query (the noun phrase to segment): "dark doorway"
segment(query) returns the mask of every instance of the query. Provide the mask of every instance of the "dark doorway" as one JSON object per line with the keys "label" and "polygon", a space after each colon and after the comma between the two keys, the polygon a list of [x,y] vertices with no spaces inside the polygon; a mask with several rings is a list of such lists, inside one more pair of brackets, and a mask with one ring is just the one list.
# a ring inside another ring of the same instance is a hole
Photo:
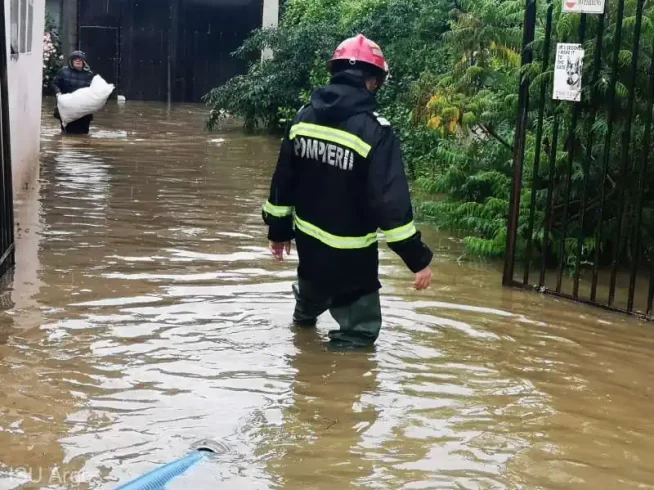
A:
{"label": "dark doorway", "polygon": [[176,75],[178,95],[185,101],[197,102],[214,87],[247,70],[247,61],[231,55],[243,42],[250,32],[262,24],[262,2],[258,0],[243,2],[239,5],[217,5],[190,1],[181,3],[180,16],[181,22],[178,34],[178,69]]}
{"label": "dark doorway", "polygon": [[79,46],[81,50],[87,52],[88,60],[89,64],[94,72],[102,76],[107,82],[115,85],[117,89],[114,94],[120,92],[120,32],[119,28],[113,27],[91,26],[80,26],[80,33]]}
{"label": "dark doorway", "polygon": [[253,30],[262,25],[263,0],[102,0],[78,0],[79,47],[87,53],[92,69],[117,86],[118,92],[133,100],[151,100],[183,102],[200,102],[202,97],[214,87],[247,70],[248,61],[231,56]]}

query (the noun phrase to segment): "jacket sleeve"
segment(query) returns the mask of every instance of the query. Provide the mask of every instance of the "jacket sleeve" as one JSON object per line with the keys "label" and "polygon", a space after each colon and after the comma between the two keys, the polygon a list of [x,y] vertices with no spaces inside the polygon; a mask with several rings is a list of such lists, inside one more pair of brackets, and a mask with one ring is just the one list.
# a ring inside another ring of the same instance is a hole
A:
{"label": "jacket sleeve", "polygon": [[390,248],[400,256],[410,270],[415,273],[419,272],[429,266],[433,258],[433,253],[422,241],[420,232],[416,229],[413,219],[413,211],[410,198],[409,188],[403,162],[399,141],[390,128],[383,128],[383,133],[379,143],[372,149],[368,179],[368,197],[372,213],[384,235]]}
{"label": "jacket sleeve", "polygon": [[52,89],[53,90],[55,94],[60,94],[62,91],[61,87],[61,83],[63,79],[63,71],[59,71],[57,75],[53,81],[51,85]]}
{"label": "jacket sleeve", "polygon": [[292,143],[289,138],[289,133],[287,129],[281,147],[276,168],[272,179],[268,201],[264,204],[262,213],[264,222],[269,226],[268,240],[275,242],[285,242],[294,239],[294,228],[293,223],[295,191],[294,192],[293,150]]}

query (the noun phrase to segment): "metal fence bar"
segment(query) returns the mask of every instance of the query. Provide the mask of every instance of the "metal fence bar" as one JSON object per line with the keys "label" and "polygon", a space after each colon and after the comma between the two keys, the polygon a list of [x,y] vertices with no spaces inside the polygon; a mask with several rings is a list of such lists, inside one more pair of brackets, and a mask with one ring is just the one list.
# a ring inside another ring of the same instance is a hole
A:
{"label": "metal fence bar", "polygon": [[[540,85],[538,117],[536,139],[535,157],[534,159],[533,170],[529,222],[527,236],[527,241],[524,265],[524,270],[523,283],[526,285],[529,281],[530,268],[532,256],[533,234],[536,206],[536,195],[539,182],[540,161],[542,150],[542,142],[543,126],[546,98],[546,81],[544,77]],[[547,20],[545,34],[545,42],[543,50],[543,60],[541,73],[545,73],[549,64],[552,25],[553,9],[553,2],[550,0],[547,11]]]}
{"label": "metal fence bar", "polygon": [[[10,228],[8,225],[8,215],[7,204],[8,200],[7,191],[8,184],[6,174],[6,163],[3,158],[2,165],[2,177],[1,181],[2,189],[2,201],[0,204],[0,216],[2,231],[2,235],[0,243],[0,277],[6,270],[5,263],[6,259],[10,257],[4,253],[10,248],[11,243]],[[1,142],[5,143],[5,138],[3,137]]]}
{"label": "metal fence bar", "polygon": [[[566,244],[567,234],[572,172],[575,147],[577,123],[581,112],[581,103],[576,103],[572,110],[572,119],[568,136],[568,156],[566,176],[565,196],[559,254],[559,262],[557,274],[557,282],[556,291],[561,293],[564,258],[566,254]],[[579,33],[580,43],[584,45],[587,23],[587,15],[582,13],[580,22]]]}
{"label": "metal fence bar", "polygon": [[[590,86],[583,89],[581,102],[573,105],[549,102],[546,97],[547,83],[539,81],[533,124],[528,127],[529,95],[526,91],[526,75],[521,79],[513,161],[514,170],[503,284],[526,289],[536,289],[543,293],[654,321],[654,256],[643,229],[650,204],[647,180],[653,177],[650,165],[654,126],[654,37],[648,40],[647,54],[640,39],[646,26],[644,17],[645,0],[637,0],[627,8],[625,0],[618,0],[610,11],[606,0],[603,12],[594,18],[585,13],[579,17],[579,42],[586,48],[587,29],[594,36],[586,51],[586,60],[592,56],[592,70],[588,67]],[[525,239],[524,274],[514,279],[520,217],[520,192],[529,188],[531,192],[528,214],[526,235],[518,238]],[[551,68],[550,51],[557,41],[553,14],[554,0],[548,0],[547,8],[537,14],[546,17],[541,75]],[[534,35],[535,0],[526,0],[522,61],[524,67],[535,53],[529,53]],[[609,298],[598,300],[600,266],[603,260],[602,239],[615,246],[611,250]],[[639,268],[646,259],[650,265],[646,312],[634,306]],[[590,297],[580,293],[583,262],[590,236],[595,240]],[[615,306],[617,275],[624,265],[629,275],[629,293],[627,305]],[[533,137],[536,146],[533,163],[533,181],[525,186],[523,182],[526,140]],[[541,228],[544,232],[538,282],[531,278]],[[567,266],[574,267],[572,292],[562,291],[564,273]],[[631,50],[630,66],[622,66],[622,46],[627,41]],[[639,75],[640,57],[651,62],[644,77]],[[541,205],[537,195],[547,192],[544,213],[544,221],[540,222]],[[546,282],[549,267],[557,274],[549,288]],[[566,74],[558,71],[566,68],[557,64],[555,79]],[[550,161],[547,176],[542,164],[545,157]],[[582,173],[579,181],[572,171],[579,166]],[[558,247],[560,255],[554,261],[552,249]],[[626,86],[624,102],[621,96],[622,82]],[[650,41],[652,45],[652,61],[648,59]],[[625,265],[627,250],[632,261]],[[583,125],[584,136],[576,136]],[[553,239],[552,231],[561,232]],[[638,131],[634,132],[637,117]],[[605,132],[598,136],[601,127]]]}
{"label": "metal fence bar", "polygon": [[[582,304],[600,308],[612,312],[617,312],[627,314],[645,320],[649,320],[649,318],[644,314],[637,311],[629,312],[624,308],[620,308],[603,303],[594,302],[583,298],[574,298],[571,294],[563,293],[564,292],[559,293],[554,290],[546,288],[542,288],[538,290],[540,293],[576,302]],[[513,281],[512,285],[517,288],[534,291],[534,287],[530,285],[525,286],[521,281]],[[653,280],[652,286],[654,289],[654,278]],[[652,292],[654,295],[654,290]]]}
{"label": "metal fence bar", "polygon": [[[4,149],[3,154],[0,158],[0,241],[0,276],[3,272],[2,266],[3,262],[2,257],[10,242],[9,237],[9,230],[6,223],[7,221],[6,205],[7,199],[6,193],[5,160]],[[2,106],[2,112],[4,112],[6,103],[0,94],[0,103]],[[4,146],[6,136],[3,130],[0,143]],[[4,119],[2,122],[2,126],[4,129]]]}
{"label": "metal fence bar", "polygon": [[[6,186],[5,179],[5,159],[7,154],[5,146],[10,140],[9,132],[5,130],[5,112],[8,112],[8,103],[3,91],[0,95],[0,109],[2,119],[0,123],[1,133],[0,138],[2,146],[0,158],[0,274],[4,272],[3,267],[4,260],[2,260],[4,253],[8,248],[10,242],[9,237],[9,231],[6,222],[6,197],[5,192]],[[0,68],[0,84],[3,85],[8,82],[7,77],[6,45],[5,26],[4,22],[5,16],[5,8],[4,4],[0,9],[2,14],[0,34],[0,45],[2,50],[0,54],[2,68]]]}
{"label": "metal fence bar", "polygon": [[640,39],[644,4],[644,0],[638,0],[637,4],[636,21],[634,32],[634,37],[630,75],[626,125],[622,137],[622,164],[621,173],[618,182],[620,196],[612,264],[608,304],[612,305],[615,299],[615,292],[617,277],[618,262],[621,256],[622,242],[623,217],[625,210],[627,191],[627,175],[630,167],[629,163],[632,121],[634,112],[635,94],[635,83],[638,66],[638,58],[640,46]]}
{"label": "metal fence bar", "polygon": [[[513,281],[515,262],[515,257],[520,207],[520,200],[524,162],[525,144],[529,105],[529,79],[522,74],[519,91],[518,111],[514,143],[514,173],[511,197],[509,211],[510,209],[508,228],[503,281],[503,285],[510,285]],[[535,36],[536,14],[536,0],[526,0],[525,16],[522,45],[521,66],[531,63],[533,56],[531,45]]]}
{"label": "metal fence bar", "polygon": [[596,245],[591,292],[591,301],[595,303],[597,295],[598,267],[600,259],[600,249],[599,244],[601,243],[606,197],[606,181],[608,176],[610,155],[611,151],[611,139],[614,120],[616,116],[617,106],[615,99],[618,74],[619,57],[622,37],[622,26],[624,14],[624,6],[625,0],[618,0],[618,10],[616,22],[616,27],[609,93],[607,99],[610,107],[603,156],[603,178],[601,183],[600,198],[599,220],[596,232]]}
{"label": "metal fence bar", "polygon": [[[642,229],[641,231],[643,210],[642,206],[649,155],[652,125],[652,112],[654,108],[654,59],[650,60],[649,75],[649,87],[647,107],[647,111],[645,117],[645,126],[642,152],[640,162],[638,181],[638,187],[636,201],[636,222],[634,230],[634,235],[633,258],[630,276],[628,303],[628,311],[633,311],[637,271],[640,259],[642,240]],[[654,36],[652,42],[652,52],[654,56]],[[650,309],[648,306],[648,314],[650,314]]]}
{"label": "metal fence bar", "polygon": [[[581,207],[579,221],[579,235],[576,254],[576,263],[574,276],[573,297],[579,298],[579,287],[581,271],[581,259],[585,237],[584,231],[586,216],[586,209],[588,198],[590,166],[592,160],[594,141],[593,127],[595,122],[596,114],[596,106],[598,98],[598,86],[602,62],[601,58],[603,46],[604,23],[605,13],[599,16],[598,25],[598,33],[595,48],[593,62],[593,72],[590,102],[591,109],[588,121],[587,128],[586,154],[584,159]],[[608,0],[605,4],[605,10],[607,7]]]}
{"label": "metal fence bar", "polygon": [[549,159],[550,163],[547,200],[545,220],[545,227],[543,251],[541,261],[541,268],[539,282],[539,288],[542,289],[544,287],[547,262],[547,253],[552,223],[552,211],[553,195],[556,167],[556,162],[558,139],[559,118],[556,114],[554,118],[552,134],[552,140]]}
{"label": "metal fence bar", "polygon": [[1,216],[2,236],[2,248],[0,252],[0,273],[3,273],[14,264],[14,228],[13,205],[13,189],[11,161],[11,143],[8,89],[8,66],[6,42],[5,8],[3,4],[0,8],[0,103],[1,123],[2,153],[0,157],[2,164],[2,201],[0,205],[2,212]]}

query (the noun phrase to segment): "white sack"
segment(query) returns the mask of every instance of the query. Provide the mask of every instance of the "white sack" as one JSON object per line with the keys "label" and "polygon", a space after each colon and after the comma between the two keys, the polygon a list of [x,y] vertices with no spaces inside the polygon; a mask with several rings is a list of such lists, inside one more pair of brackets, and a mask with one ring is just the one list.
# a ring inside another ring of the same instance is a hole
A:
{"label": "white sack", "polygon": [[90,87],[79,89],[72,93],[59,95],[57,104],[61,120],[64,127],[70,123],[83,117],[94,113],[103,108],[114,89],[114,84],[108,84],[101,76],[96,75],[93,79]]}

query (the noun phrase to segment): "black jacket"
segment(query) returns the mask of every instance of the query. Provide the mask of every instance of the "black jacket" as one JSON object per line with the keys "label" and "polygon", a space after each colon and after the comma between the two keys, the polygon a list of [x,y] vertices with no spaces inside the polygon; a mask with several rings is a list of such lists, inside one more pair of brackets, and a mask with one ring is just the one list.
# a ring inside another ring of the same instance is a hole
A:
{"label": "black jacket", "polygon": [[415,229],[408,185],[398,140],[387,121],[375,113],[375,98],[365,87],[364,81],[346,73],[333,78],[331,83],[314,91],[310,104],[301,109],[284,137],[268,200],[263,209],[263,219],[269,226],[269,239],[278,243],[295,238],[299,256],[298,276],[333,294],[357,291],[364,294],[379,289],[378,268],[377,229],[381,229],[390,247],[400,256],[411,271],[418,272],[430,264],[433,254],[422,242],[420,233]]}
{"label": "black jacket", "polygon": [[72,93],[79,89],[88,87],[90,86],[94,76],[93,72],[87,69],[80,71],[67,66],[60,71],[52,84],[55,94],[67,94]]}

